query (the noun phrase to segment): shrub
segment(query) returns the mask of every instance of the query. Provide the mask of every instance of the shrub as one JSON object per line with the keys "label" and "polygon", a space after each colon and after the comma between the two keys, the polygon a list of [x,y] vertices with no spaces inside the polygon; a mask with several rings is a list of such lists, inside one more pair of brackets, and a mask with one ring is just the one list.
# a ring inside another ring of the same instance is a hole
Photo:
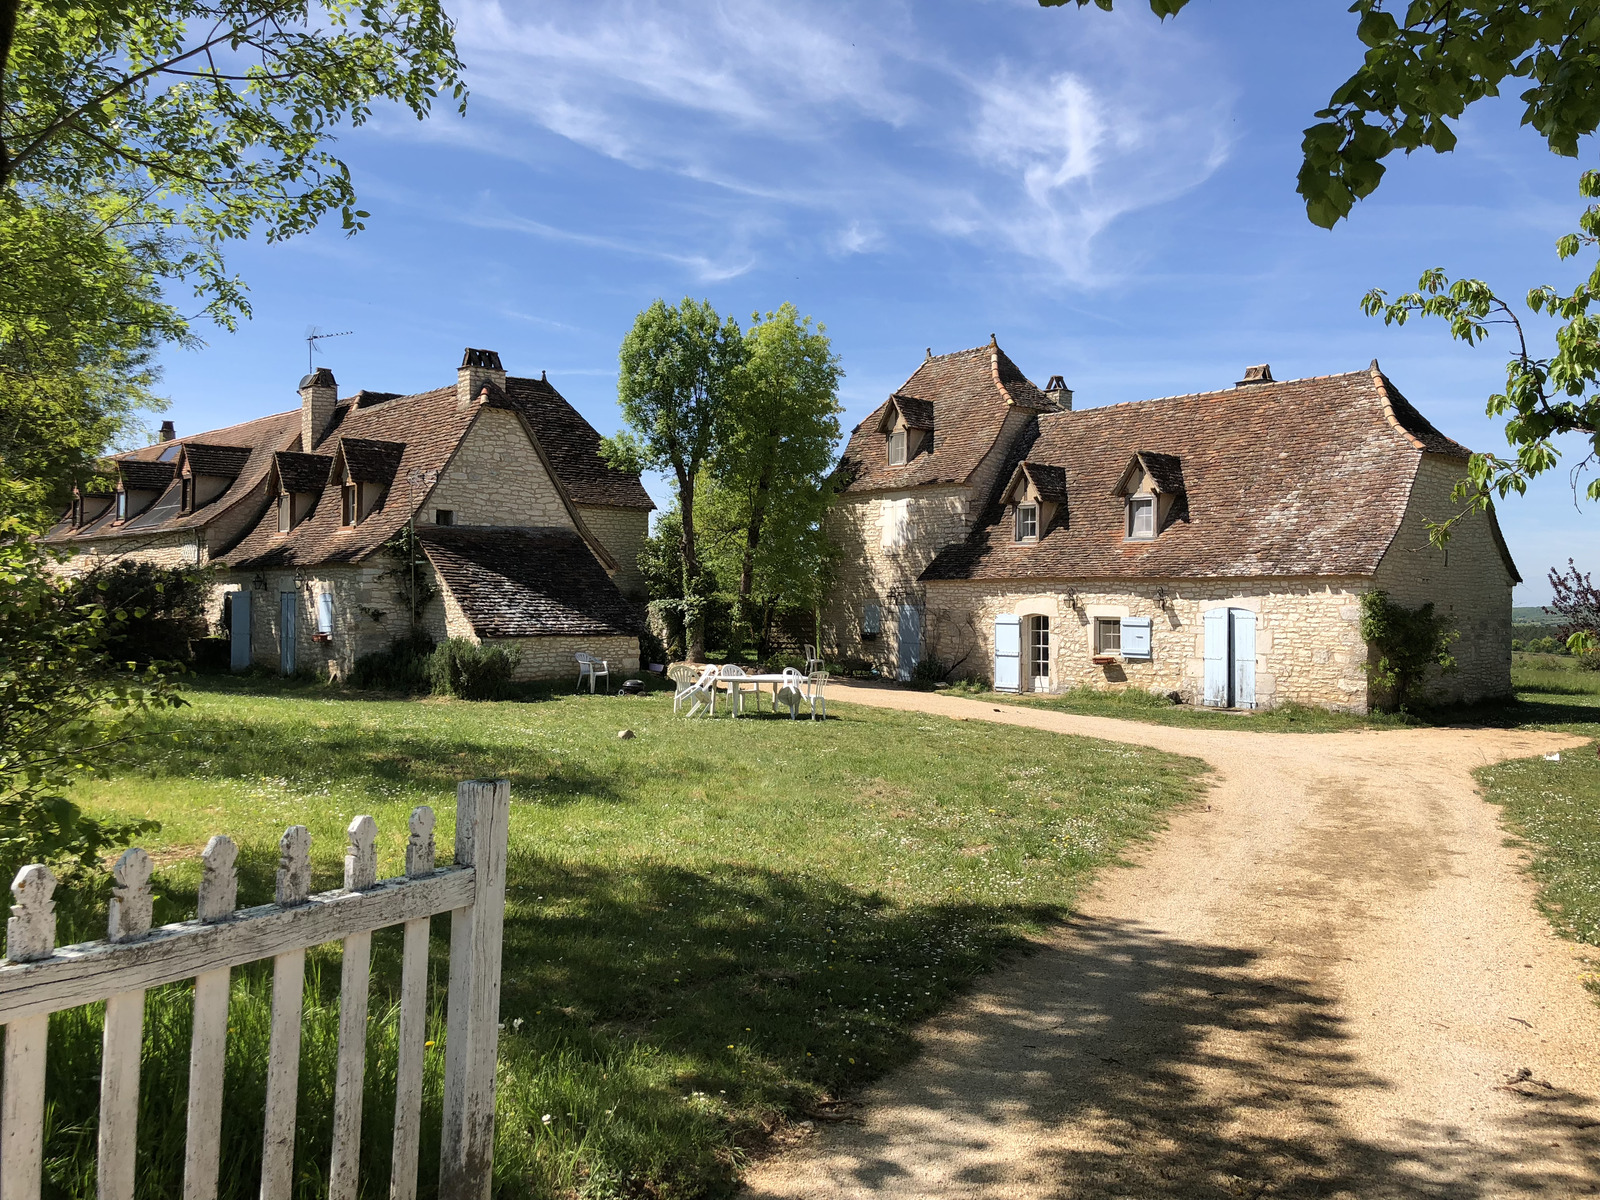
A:
{"label": "shrub", "polygon": [[429,660],[429,672],[433,690],[436,694],[449,695],[468,700],[495,700],[503,698],[508,692],[512,674],[516,664],[514,658],[504,648],[483,646],[465,639],[452,638],[437,647]]}
{"label": "shrub", "polygon": [[350,684],[357,687],[417,693],[427,693],[430,689],[430,657],[435,651],[435,642],[426,632],[420,631],[415,634],[395,640],[387,649],[362,655],[356,660],[349,677]]}
{"label": "shrub", "polygon": [[1385,591],[1377,590],[1362,595],[1361,635],[1378,657],[1367,664],[1367,672],[1381,693],[1374,707],[1387,711],[1403,710],[1423,700],[1427,669],[1433,665],[1446,672],[1455,670],[1455,660],[1448,650],[1460,635],[1450,627],[1449,619],[1437,615],[1431,602],[1412,610],[1392,600]]}
{"label": "shrub", "polygon": [[210,572],[194,567],[160,567],[147,563],[126,561],[96,568],[73,580],[67,590],[68,602],[76,606],[94,605],[114,617],[107,629],[104,649],[115,661],[135,663],[143,667],[155,662],[188,663],[192,658],[191,643],[208,635],[205,608],[212,584]]}
{"label": "shrub", "polygon": [[931,690],[935,685],[945,682],[951,670],[930,655],[918,661],[911,674],[910,685],[918,690]]}

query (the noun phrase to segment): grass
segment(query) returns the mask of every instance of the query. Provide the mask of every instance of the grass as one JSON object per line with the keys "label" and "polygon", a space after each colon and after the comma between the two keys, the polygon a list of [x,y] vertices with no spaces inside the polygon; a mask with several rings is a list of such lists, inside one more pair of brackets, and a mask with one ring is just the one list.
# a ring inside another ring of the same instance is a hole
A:
{"label": "grass", "polygon": [[[1600,762],[1595,741],[1580,749],[1562,752],[1555,762],[1541,757],[1517,760],[1481,769],[1477,774],[1488,800],[1503,807],[1507,826],[1530,853],[1529,869],[1540,884],[1540,906],[1560,933],[1581,943],[1600,947]],[[1546,718],[1535,723],[1590,737],[1600,737],[1600,672],[1581,670],[1572,659],[1560,655],[1516,655],[1513,671],[1520,704]],[[1587,978],[1592,989],[1600,993],[1600,975]]]}
{"label": "grass", "polygon": [[[345,824],[361,811],[377,818],[383,874],[399,872],[409,808],[427,802],[438,809],[441,852],[450,845],[456,779],[508,775],[513,788],[496,1163],[496,1193],[515,1197],[731,1195],[743,1159],[786,1121],[817,1114],[914,1054],[914,1028],[980,975],[1027,947],[1030,933],[1063,914],[1089,877],[1197,792],[1202,764],[1154,751],[839,704],[828,721],[674,719],[668,698],[561,697],[502,704],[384,700],[302,685],[222,682],[203,683],[136,771],[80,787],[78,799],[94,814],[155,816],[165,828],[145,843],[159,861],[160,921],[192,912],[200,851],[208,834],[227,831],[241,844],[241,905],[270,899],[277,835],[291,822],[311,827],[316,887],[338,885]],[[49,1164],[54,1195],[88,1195],[91,1188],[98,1016],[88,1008],[56,1019],[52,1028]],[[175,986],[152,997],[145,1059],[140,1196],[178,1193],[188,988]],[[229,1055],[224,1194],[249,1195],[259,1167],[260,1082],[267,984],[260,969],[237,972]],[[296,1194],[310,1198],[324,1188],[338,953],[318,951],[307,1013]],[[362,1193],[385,1196],[392,1083],[379,1064],[392,1041],[395,938],[378,938]],[[436,1129],[441,1042],[429,1055],[428,1119]],[[89,937],[99,909],[68,914]],[[423,1194],[431,1195],[436,1158],[423,1163]]]}

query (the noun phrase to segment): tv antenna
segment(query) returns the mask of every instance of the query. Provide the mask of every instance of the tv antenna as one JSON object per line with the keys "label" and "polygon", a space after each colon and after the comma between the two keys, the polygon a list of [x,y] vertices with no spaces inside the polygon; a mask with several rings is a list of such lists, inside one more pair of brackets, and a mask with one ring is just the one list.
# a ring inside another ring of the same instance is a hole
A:
{"label": "tv antenna", "polygon": [[305,339],[308,345],[308,374],[312,373],[314,369],[312,358],[316,350],[316,343],[323,340],[345,336],[350,336],[355,331],[346,331],[331,333],[323,333],[318,326],[310,326]]}

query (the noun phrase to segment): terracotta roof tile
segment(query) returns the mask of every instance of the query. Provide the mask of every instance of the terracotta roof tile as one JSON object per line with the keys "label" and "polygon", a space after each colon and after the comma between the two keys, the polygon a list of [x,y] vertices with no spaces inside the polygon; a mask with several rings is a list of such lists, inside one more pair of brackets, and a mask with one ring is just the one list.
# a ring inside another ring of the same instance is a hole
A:
{"label": "terracotta roof tile", "polygon": [[[1058,406],[1026,378],[994,342],[984,346],[926,359],[892,397],[855,428],[840,460],[840,478],[849,480],[843,491],[860,492],[949,483],[964,484],[995,445],[1009,412],[1016,408],[1041,412],[1054,411]],[[879,425],[889,403],[924,405],[932,409],[933,449],[917,454],[905,466],[889,466]]]}
{"label": "terracotta roof tile", "polygon": [[125,487],[131,489],[164,491],[173,481],[175,472],[173,463],[144,460],[126,460],[119,464],[119,470]]}
{"label": "terracotta roof tile", "polygon": [[[1026,457],[1030,465],[1042,462],[1061,468],[1069,497],[1069,519],[1048,531],[1036,545],[1016,545],[999,530],[1000,508],[992,502],[968,541],[941,552],[923,574],[923,579],[1056,579],[1361,576],[1373,573],[1399,527],[1422,452],[1465,458],[1469,452],[1434,429],[1375,370],[1045,415]],[[1124,538],[1124,501],[1113,492],[1134,453],[1179,458],[1186,508],[1151,542]]]}
{"label": "terracotta roof tile", "polygon": [[391,441],[352,437],[347,434],[339,439],[339,449],[343,456],[350,480],[360,483],[372,483],[388,487],[395,479],[397,470],[405,449],[404,444]]}
{"label": "terracotta roof tile", "polygon": [[655,506],[636,475],[610,467],[599,455],[600,435],[547,380],[507,377],[505,399],[526,418],[575,504],[651,510]]}
{"label": "terracotta roof tile", "polygon": [[202,442],[196,442],[184,445],[183,458],[190,475],[236,478],[247,464],[252,454],[252,448],[248,446],[215,445]]}
{"label": "terracotta roof tile", "polygon": [[580,536],[573,531],[557,529],[502,529],[423,526],[417,534],[427,556],[481,638],[548,636],[601,636],[637,634],[639,613],[620,593]]}
{"label": "terracotta roof tile", "polygon": [[320,493],[328,485],[334,460],[332,456],[280,451],[274,457],[282,490],[299,494]]}

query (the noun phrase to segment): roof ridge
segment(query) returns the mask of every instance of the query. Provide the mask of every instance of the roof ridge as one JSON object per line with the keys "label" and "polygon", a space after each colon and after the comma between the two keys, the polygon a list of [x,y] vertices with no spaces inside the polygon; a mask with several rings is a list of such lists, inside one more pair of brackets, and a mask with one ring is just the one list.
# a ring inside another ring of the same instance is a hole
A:
{"label": "roof ridge", "polygon": [[[1039,414],[1042,420],[1053,417],[1080,415],[1166,401],[1190,399],[1218,395],[1231,395],[1241,390],[1235,386],[1204,391],[1176,394],[1073,409],[1060,409]],[[1368,370],[1357,370],[1285,380],[1278,380],[1270,384],[1251,384],[1252,390],[1263,390],[1268,387],[1282,387],[1297,384],[1318,382],[1368,374]]]}

